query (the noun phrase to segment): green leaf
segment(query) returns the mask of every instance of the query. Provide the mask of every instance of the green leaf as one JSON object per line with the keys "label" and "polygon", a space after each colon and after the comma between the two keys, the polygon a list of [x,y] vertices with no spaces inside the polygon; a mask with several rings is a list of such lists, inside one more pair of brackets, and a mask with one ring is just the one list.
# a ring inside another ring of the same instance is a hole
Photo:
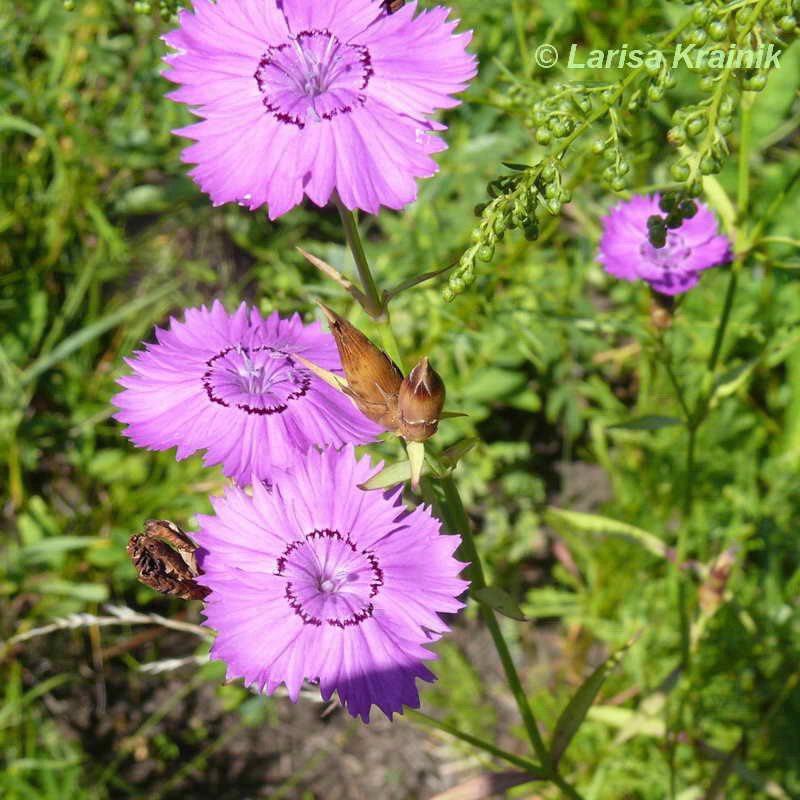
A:
{"label": "green leaf", "polygon": [[476,401],[497,401],[506,396],[514,393],[525,384],[526,378],[522,373],[510,370],[489,367],[476,372],[464,387],[464,396]]}
{"label": "green leaf", "polygon": [[477,437],[469,437],[451,446],[441,453],[440,458],[443,464],[451,468],[455,467],[458,463],[477,443],[479,441]]}
{"label": "green leaf", "polygon": [[[365,482],[357,486],[363,490],[383,489],[391,487],[411,479],[412,475],[411,463],[407,460],[386,466]],[[422,469],[422,475],[427,474],[431,471],[426,463]]]}
{"label": "green leaf", "polygon": [[607,658],[584,682],[569,702],[559,718],[554,731],[550,750],[553,763],[557,765],[586,716],[605,680],[621,661],[623,655],[632,645],[635,639],[631,639],[627,644]]}
{"label": "green leaf", "polygon": [[616,429],[639,430],[657,430],[662,428],[680,425],[684,424],[682,420],[676,417],[657,415],[646,415],[608,426],[608,430]]}
{"label": "green leaf", "polygon": [[648,550],[658,556],[670,560],[673,555],[672,550],[655,535],[635,526],[619,521],[597,515],[557,508],[550,505],[545,513],[545,518],[552,524],[563,522],[578,530],[590,533],[620,535],[631,539],[639,543]]}
{"label": "green leaf", "polygon": [[36,591],[40,593],[66,596],[71,598],[88,602],[103,602],[109,599],[109,588],[106,584],[92,583],[79,583],[58,579],[51,579],[46,581],[36,582],[28,582],[26,589],[30,591]]}
{"label": "green leaf", "polygon": [[503,165],[510,169],[517,171],[524,171],[530,169],[530,165],[523,164],[514,162],[505,162],[504,160]]}
{"label": "green leaf", "polygon": [[46,538],[24,547],[19,552],[20,559],[35,560],[77,549],[103,544],[107,541],[99,537],[79,536],[69,536],[65,535]]}
{"label": "green leaf", "polygon": [[521,621],[526,621],[527,617],[523,613],[518,605],[506,591],[494,586],[486,586],[474,592],[473,595],[478,601],[488,606],[503,615]]}
{"label": "green leaf", "polygon": [[175,291],[178,285],[176,282],[169,282],[158,289],[135,299],[113,312],[95,321],[63,340],[48,353],[42,355],[26,368],[22,374],[19,382],[22,387],[32,381],[42,373],[69,356],[88,342],[114,327],[127,318]]}

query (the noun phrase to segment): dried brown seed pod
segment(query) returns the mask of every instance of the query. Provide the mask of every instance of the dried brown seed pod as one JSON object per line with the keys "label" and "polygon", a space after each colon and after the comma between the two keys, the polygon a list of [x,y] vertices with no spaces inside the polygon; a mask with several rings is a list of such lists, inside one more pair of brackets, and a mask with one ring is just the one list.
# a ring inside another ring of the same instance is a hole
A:
{"label": "dried brown seed pod", "polygon": [[398,413],[399,417],[398,432],[409,441],[422,442],[433,436],[436,431],[445,400],[445,386],[440,376],[430,365],[427,357],[423,357],[402,382],[398,394]]}
{"label": "dried brown seed pod", "polygon": [[398,430],[397,398],[403,378],[402,373],[385,352],[377,347],[360,331],[333,310],[318,301],[329,322],[331,331],[335,339],[348,385],[347,393],[366,417],[389,430]]}
{"label": "dried brown seed pod", "polygon": [[131,537],[127,546],[127,551],[137,571],[139,581],[159,592],[185,599],[204,599],[211,590],[198,584],[194,579],[203,572],[197,566],[195,554],[196,545],[177,524],[165,520],[150,520],[145,523],[145,532]]}

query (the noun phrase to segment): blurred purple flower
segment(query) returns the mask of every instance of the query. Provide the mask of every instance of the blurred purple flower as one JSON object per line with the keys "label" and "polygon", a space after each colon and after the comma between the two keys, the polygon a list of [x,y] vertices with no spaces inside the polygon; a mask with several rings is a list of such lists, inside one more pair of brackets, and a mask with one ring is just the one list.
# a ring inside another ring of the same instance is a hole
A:
{"label": "blurred purple flower", "polygon": [[382,430],[364,417],[347,398],[310,372],[290,354],[299,353],[321,367],[342,374],[339,356],[333,336],[322,331],[319,322],[304,326],[298,314],[284,320],[275,312],[265,319],[242,303],[234,314],[228,314],[220,302],[215,300],[210,311],[205,306],[186,310],[183,324],[172,317],[170,330],[156,329],[157,342],[126,360],[135,374],[117,380],[126,389],[111,400],[120,410],[114,418],[128,425],[123,433],[138,446],[157,451],[176,447],[178,461],[204,448],[206,466],[221,463],[225,474],[243,485],[254,480],[271,480],[274,470],[292,465],[297,454],[316,444],[365,443]]}
{"label": "blurred purple flower", "polygon": [[201,529],[191,535],[199,542],[199,561],[205,573],[196,580],[211,589],[203,610],[208,624],[218,632],[211,655],[228,663],[227,679],[243,677],[245,684],[269,695],[283,682],[295,703],[304,680],[318,681],[325,702],[336,691],[348,712],[368,722],[372,704],[389,716],[420,704],[415,679],[436,680],[422,662],[437,657],[425,647],[449,630],[438,613],[456,611],[464,605],[456,599],[469,585],[457,576],[465,565],[452,557],[461,537],[439,534],[440,524],[422,505],[409,513],[402,502],[402,486],[390,492],[364,491],[356,487],[375,472],[367,456],[356,462],[353,446],[341,450],[311,450],[269,488],[255,482],[252,497],[239,488],[228,489],[222,498],[211,498],[216,515],[198,515]]}
{"label": "blurred purple flower", "polygon": [[203,121],[174,131],[197,141],[183,152],[183,160],[198,165],[189,173],[217,206],[234,200],[254,210],[266,203],[272,220],[301,203],[304,193],[317,205],[325,205],[335,189],[347,207],[376,213],[381,205],[397,209],[416,199],[416,177],[429,177],[439,169],[429,154],[446,148],[444,141],[430,133],[445,127],[428,118],[436,109],[453,107],[459,103],[449,95],[463,90],[476,72],[475,58],[464,51],[472,33],[452,34],[458,20],[445,22],[450,10],[439,6],[414,17],[415,1],[388,16],[377,0],[219,0],[215,3],[197,0],[193,12],[180,10],[180,28],[163,37],[177,52],[164,58],[171,68],[163,75],[182,87],[167,96],[192,106]]}
{"label": "blurred purple flower", "polygon": [[680,227],[667,232],[666,247],[654,248],[648,238],[647,220],[652,215],[664,216],[659,207],[660,194],[646,196],[633,196],[630,201],[621,203],[611,209],[610,214],[602,219],[604,228],[599,247],[598,260],[610,274],[628,281],[643,280],[659,293],[673,295],[687,291],[698,283],[700,271],[719,265],[730,260],[732,256],[731,244],[727,236],[718,232],[717,219],[706,205],[696,200],[697,212],[693,218],[684,220]]}

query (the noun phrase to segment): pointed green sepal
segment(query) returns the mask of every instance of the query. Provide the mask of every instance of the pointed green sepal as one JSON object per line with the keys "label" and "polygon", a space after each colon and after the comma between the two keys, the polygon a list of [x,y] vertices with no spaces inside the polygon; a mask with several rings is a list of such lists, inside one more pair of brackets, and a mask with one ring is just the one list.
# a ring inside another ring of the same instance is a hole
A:
{"label": "pointed green sepal", "polygon": [[292,357],[296,358],[302,362],[304,366],[310,370],[316,375],[335,389],[343,393],[347,393],[348,385],[346,379],[336,374],[318,366],[297,353],[292,353]]}
{"label": "pointed green sepal", "polygon": [[407,448],[407,452],[411,469],[411,483],[412,487],[416,492],[419,488],[419,482],[423,468],[425,456],[425,448],[423,442],[408,442]]}

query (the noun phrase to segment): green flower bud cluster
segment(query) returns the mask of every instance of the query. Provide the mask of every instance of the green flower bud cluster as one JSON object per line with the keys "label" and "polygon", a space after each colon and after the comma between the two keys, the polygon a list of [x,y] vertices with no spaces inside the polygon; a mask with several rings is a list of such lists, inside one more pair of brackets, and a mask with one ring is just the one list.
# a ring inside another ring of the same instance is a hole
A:
{"label": "green flower bud cluster", "polygon": [[497,177],[486,186],[490,201],[475,206],[475,213],[481,220],[471,233],[472,244],[462,255],[443,292],[443,299],[448,302],[470,285],[475,280],[475,266],[477,261],[490,262],[494,256],[496,243],[503,240],[506,231],[520,228],[528,241],[535,241],[539,235],[539,221],[536,212],[541,208],[554,216],[560,213],[562,205],[571,199],[570,191],[562,185],[562,178],[555,160],[547,159],[532,166],[517,164],[507,164],[516,174]]}
{"label": "green flower bud cluster", "polygon": [[627,111],[635,111],[663,99],[668,89],[675,88],[677,82],[665,59],[660,59],[658,64],[653,61],[645,61],[643,78],[627,100]]}
{"label": "green flower bud cluster", "polygon": [[677,109],[672,116],[672,125],[667,134],[667,141],[680,150],[678,158],[670,168],[670,176],[674,181],[685,184],[686,195],[699,196],[701,189],[701,176],[719,173],[729,154],[726,138],[734,129],[734,114],[741,102],[740,94],[744,91],[761,91],[766,85],[770,70],[755,65],[748,69],[748,52],[756,53],[768,43],[788,45],[788,40],[800,33],[797,20],[800,0],[770,0],[763,7],[754,2],[727,4],[708,2],[695,5],[691,12],[691,25],[683,30],[683,43],[696,45],[694,49],[726,54],[724,64],[713,64],[711,57],[694,61],[693,74],[699,74],[699,89],[709,95],[698,103]]}
{"label": "green flower bud cluster", "polygon": [[539,99],[526,108],[525,124],[535,131],[534,137],[539,145],[547,146],[555,141],[570,136],[578,124],[585,120],[593,110],[593,106],[590,94],[581,82],[564,83],[558,82],[549,88],[546,96]]}
{"label": "green flower bud cluster", "polygon": [[673,230],[679,228],[685,219],[691,219],[697,212],[697,205],[693,200],[677,192],[664,193],[661,198],[659,206],[664,215],[652,215],[647,219],[648,239],[653,247],[660,249],[666,245],[667,235],[668,230]]}
{"label": "green flower bud cluster", "polygon": [[627,187],[631,166],[630,162],[621,149],[619,137],[613,132],[607,139],[596,139],[591,146],[591,150],[594,155],[599,156],[605,164],[600,176],[602,182],[605,187],[615,192],[623,191]]}

